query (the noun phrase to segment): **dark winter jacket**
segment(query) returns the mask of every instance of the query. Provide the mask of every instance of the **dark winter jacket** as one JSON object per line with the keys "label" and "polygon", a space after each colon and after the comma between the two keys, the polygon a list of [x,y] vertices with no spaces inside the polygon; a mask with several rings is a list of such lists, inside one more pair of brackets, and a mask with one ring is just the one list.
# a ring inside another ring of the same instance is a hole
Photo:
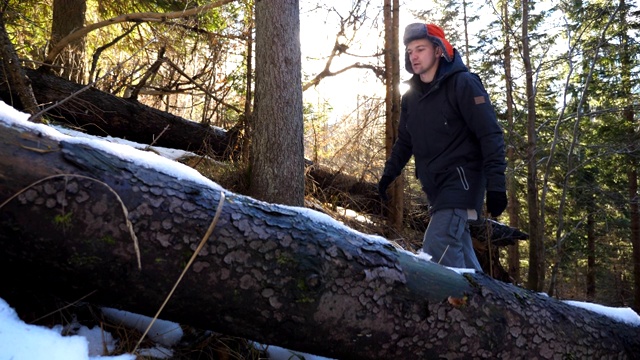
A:
{"label": "dark winter jacket", "polygon": [[398,176],[412,155],[415,159],[416,173],[426,194],[433,211],[446,208],[460,208],[475,209],[481,214],[485,191],[505,191],[505,172],[506,166],[503,133],[499,125],[488,95],[481,82],[475,75],[470,73],[462,61],[456,50],[452,63],[441,59],[437,73],[427,92],[423,93],[423,86],[418,74],[408,81],[410,88],[403,96],[398,135],[390,156],[385,165],[384,175],[394,178]]}

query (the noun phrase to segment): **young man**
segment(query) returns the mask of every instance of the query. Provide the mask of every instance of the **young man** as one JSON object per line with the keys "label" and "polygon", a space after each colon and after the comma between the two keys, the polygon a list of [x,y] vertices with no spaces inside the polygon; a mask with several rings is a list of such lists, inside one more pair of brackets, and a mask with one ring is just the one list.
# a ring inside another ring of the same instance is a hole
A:
{"label": "young man", "polygon": [[412,155],[415,159],[416,173],[430,204],[431,218],[424,236],[423,251],[431,255],[433,261],[446,266],[482,270],[474,252],[467,221],[477,220],[481,213],[486,190],[487,210],[492,216],[499,216],[507,206],[505,175],[506,164],[503,135],[487,93],[478,77],[470,73],[458,53],[445,38],[444,30],[433,24],[413,23],[407,26],[402,39],[406,48],[405,67],[413,76],[408,82],[410,88],[403,96],[398,135],[378,186],[381,198],[387,200],[386,190],[390,184],[400,173]]}

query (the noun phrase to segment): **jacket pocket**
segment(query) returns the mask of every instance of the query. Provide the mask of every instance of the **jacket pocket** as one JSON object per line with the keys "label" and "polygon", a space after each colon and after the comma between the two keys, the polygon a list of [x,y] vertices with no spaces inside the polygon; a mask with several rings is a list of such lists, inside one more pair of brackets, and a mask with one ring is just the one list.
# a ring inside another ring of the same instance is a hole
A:
{"label": "jacket pocket", "polygon": [[461,209],[453,209],[451,220],[449,226],[449,235],[455,239],[456,241],[462,237],[462,233],[465,231],[467,219],[466,214],[466,208],[464,216],[460,213]]}

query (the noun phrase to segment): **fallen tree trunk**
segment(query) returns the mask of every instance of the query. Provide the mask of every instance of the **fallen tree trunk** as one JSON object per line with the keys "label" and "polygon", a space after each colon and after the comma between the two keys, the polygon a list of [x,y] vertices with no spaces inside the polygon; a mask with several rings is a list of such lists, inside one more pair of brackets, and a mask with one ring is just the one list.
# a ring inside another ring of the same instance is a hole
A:
{"label": "fallen tree trunk", "polygon": [[[232,157],[240,151],[236,147],[238,132],[234,129],[228,131],[196,123],[144,105],[134,100],[124,99],[92,88],[80,93],[84,86],[56,76],[32,69],[24,69],[32,84],[38,103],[46,105],[57,103],[63,103],[52,110],[48,115],[70,125],[80,127],[90,135],[119,137],[144,144],[148,144],[190,151],[224,159]],[[311,181],[310,194],[324,202],[375,216],[382,216],[383,210],[378,195],[376,185],[328,168],[309,163],[307,169]],[[507,231],[518,232],[501,224],[491,223],[491,236],[497,246],[504,246],[526,238],[526,234],[518,233],[505,243],[503,234]],[[405,211],[407,224],[419,232],[424,232],[428,223],[428,212],[413,212]],[[0,97],[10,105],[17,94],[11,93],[14,89],[5,82],[0,85]],[[487,237],[483,227],[471,227],[472,236],[481,242],[485,242]],[[492,262],[499,267],[499,261],[495,257]],[[76,94],[72,99],[65,101],[71,94]],[[22,106],[18,103],[13,105],[20,110]],[[478,254],[479,258],[485,258],[486,254]],[[91,104],[100,104],[99,108]],[[499,269],[500,273],[507,274]]]}
{"label": "fallen tree trunk", "polygon": [[[84,86],[44,72],[31,69],[24,69],[32,84],[35,96],[39,104],[48,105],[62,102],[72,94],[76,94],[73,98],[54,108],[48,115],[54,119],[82,129],[90,135],[119,137],[140,143],[190,151],[218,158],[226,159],[238,153],[239,149],[236,149],[237,133],[234,129],[227,131],[218,128],[206,126],[170,114],[142,104],[134,100],[124,99],[92,88],[80,93]],[[322,189],[316,193],[326,200],[334,199],[336,205],[355,209],[360,209],[373,214],[382,214],[375,185],[358,180],[350,176],[318,166],[310,166],[310,177]],[[0,84],[0,98],[7,103],[19,109],[23,109],[13,88],[5,81]]]}
{"label": "fallen tree trunk", "polygon": [[[481,274],[460,274],[397,249],[385,241],[353,231],[312,211],[263,203],[228,192],[215,231],[160,316],[165,319],[319,355],[345,359],[438,358],[632,358],[640,352],[640,327],[635,327],[493,279]],[[142,163],[144,152],[122,149],[116,153],[72,139],[58,141],[49,137],[43,127],[36,131],[0,124],[0,247],[0,268],[6,273],[34,274],[23,281],[72,299],[95,291],[87,300],[97,304],[154,316],[212,221],[223,190],[184,168],[176,173],[166,160],[149,154]],[[139,243],[133,241],[124,218],[129,218]],[[137,251],[141,258],[141,270],[136,262]]]}
{"label": "fallen tree trunk", "polygon": [[[31,82],[36,101],[45,107],[62,101],[75,94],[72,98],[56,107],[48,113],[50,117],[77,127],[81,128],[89,134],[101,136],[111,136],[130,140],[139,143],[186,150],[221,158],[230,155],[233,149],[235,133],[224,131],[218,128],[203,125],[142,104],[134,100],[124,99],[93,88],[80,92],[85,86],[34,69],[23,69]],[[0,84],[0,97],[5,102],[19,109],[23,108],[20,103],[15,103],[15,93],[6,81]]]}

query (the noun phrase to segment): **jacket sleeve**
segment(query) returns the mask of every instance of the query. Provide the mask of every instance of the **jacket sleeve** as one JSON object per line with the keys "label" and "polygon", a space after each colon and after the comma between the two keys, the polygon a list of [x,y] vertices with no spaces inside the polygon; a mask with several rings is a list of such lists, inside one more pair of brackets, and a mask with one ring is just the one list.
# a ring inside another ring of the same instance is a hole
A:
{"label": "jacket sleeve", "polygon": [[484,171],[487,181],[487,191],[506,191],[505,169],[506,171],[505,147],[503,131],[497,120],[495,112],[488,95],[479,78],[471,73],[465,72],[456,77],[456,94],[461,113],[468,126],[475,135],[479,142],[482,154]]}
{"label": "jacket sleeve", "polygon": [[407,104],[406,106],[407,99],[403,96],[401,103],[401,112],[398,130],[398,137],[393,145],[391,154],[385,165],[383,175],[389,176],[395,179],[396,177],[400,175],[404,167],[412,156],[412,149],[411,136],[406,127],[407,119]]}

